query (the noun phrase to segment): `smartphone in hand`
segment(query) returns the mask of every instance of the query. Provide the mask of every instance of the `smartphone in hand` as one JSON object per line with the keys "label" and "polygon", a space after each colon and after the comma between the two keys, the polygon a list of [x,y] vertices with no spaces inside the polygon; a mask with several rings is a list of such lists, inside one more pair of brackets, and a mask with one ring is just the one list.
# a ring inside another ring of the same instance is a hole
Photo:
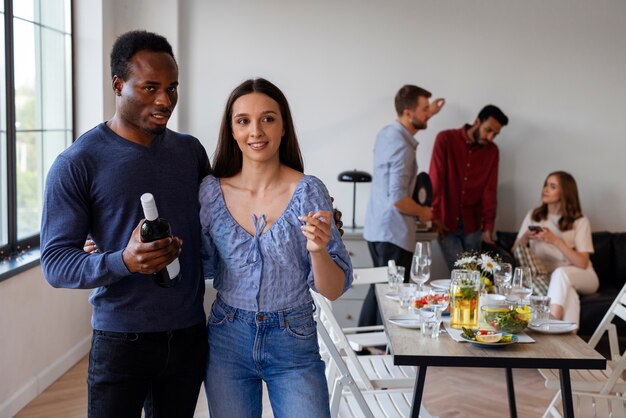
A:
{"label": "smartphone in hand", "polygon": [[537,225],[529,225],[528,228],[531,232],[535,232],[535,233],[544,231],[543,230],[543,228],[541,226]]}

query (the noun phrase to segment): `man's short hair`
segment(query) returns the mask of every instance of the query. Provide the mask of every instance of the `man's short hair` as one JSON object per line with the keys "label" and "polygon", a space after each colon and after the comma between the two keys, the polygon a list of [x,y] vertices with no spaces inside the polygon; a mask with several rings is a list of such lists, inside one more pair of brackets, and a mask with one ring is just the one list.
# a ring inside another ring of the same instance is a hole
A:
{"label": "man's short hair", "polygon": [[496,106],[491,104],[486,106],[479,112],[478,117],[481,123],[490,117],[492,117],[498,121],[502,127],[508,125],[508,117]]}
{"label": "man's short hair", "polygon": [[127,32],[118,37],[113,46],[110,57],[111,59],[111,77],[117,76],[124,80],[129,76],[130,68],[130,61],[135,54],[139,51],[144,50],[167,53],[175,60],[172,48],[166,38],[158,34],[141,30]]}
{"label": "man's short hair", "polygon": [[432,95],[429,91],[414,85],[404,85],[397,93],[395,97],[395,108],[398,116],[401,116],[405,109],[414,109],[417,105],[419,96],[420,97],[430,98]]}

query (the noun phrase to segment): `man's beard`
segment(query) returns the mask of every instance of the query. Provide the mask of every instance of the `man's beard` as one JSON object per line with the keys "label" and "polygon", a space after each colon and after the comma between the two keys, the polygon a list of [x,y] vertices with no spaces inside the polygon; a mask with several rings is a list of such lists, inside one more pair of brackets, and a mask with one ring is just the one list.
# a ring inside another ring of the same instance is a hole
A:
{"label": "man's beard", "polygon": [[420,122],[413,119],[411,121],[411,125],[417,130],[422,130],[427,128],[427,122]]}
{"label": "man's beard", "polygon": [[150,128],[145,128],[143,129],[144,131],[145,132],[152,135],[159,135],[165,132],[166,128],[166,126],[158,126],[160,127]]}

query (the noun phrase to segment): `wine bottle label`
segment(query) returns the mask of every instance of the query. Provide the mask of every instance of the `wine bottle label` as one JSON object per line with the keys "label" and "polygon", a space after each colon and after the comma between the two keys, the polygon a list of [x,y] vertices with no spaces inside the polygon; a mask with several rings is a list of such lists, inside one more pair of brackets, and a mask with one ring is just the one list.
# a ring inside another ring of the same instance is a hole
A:
{"label": "wine bottle label", "polygon": [[174,260],[166,267],[170,278],[172,280],[178,276],[180,272],[180,264],[178,258]]}

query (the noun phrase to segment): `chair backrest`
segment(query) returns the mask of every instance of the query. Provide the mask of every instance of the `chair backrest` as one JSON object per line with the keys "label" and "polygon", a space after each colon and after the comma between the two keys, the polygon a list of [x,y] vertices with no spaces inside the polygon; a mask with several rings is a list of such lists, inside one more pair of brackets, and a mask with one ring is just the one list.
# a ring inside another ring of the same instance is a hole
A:
{"label": "chair backrest", "polygon": [[613,302],[602,320],[594,332],[588,343],[591,346],[595,348],[605,333],[608,335],[610,354],[610,358],[608,359],[611,363],[612,369],[612,373],[601,392],[605,394],[611,392],[611,389],[615,383],[621,376],[623,371],[626,370],[626,353],[620,352],[619,343],[619,337],[617,333],[617,328],[613,321],[616,317],[626,321],[626,285],[624,285]]}
{"label": "chair backrest", "polygon": [[[337,365],[341,364],[345,364],[342,356],[339,350],[343,351],[348,360],[354,368],[358,376],[356,376],[367,390],[372,390],[374,387],[371,382],[361,364],[358,360],[357,356],[350,346],[349,342],[335,317],[329,302],[325,297],[313,291],[311,291],[317,310],[318,323],[323,327],[331,339],[332,347],[327,347],[329,354]],[[328,346],[328,342],[325,342]]]}
{"label": "chair backrest", "polygon": [[387,278],[387,267],[383,267],[361,268],[353,268],[353,274],[354,280],[352,284],[354,285],[380,283],[386,283],[388,279]]}

